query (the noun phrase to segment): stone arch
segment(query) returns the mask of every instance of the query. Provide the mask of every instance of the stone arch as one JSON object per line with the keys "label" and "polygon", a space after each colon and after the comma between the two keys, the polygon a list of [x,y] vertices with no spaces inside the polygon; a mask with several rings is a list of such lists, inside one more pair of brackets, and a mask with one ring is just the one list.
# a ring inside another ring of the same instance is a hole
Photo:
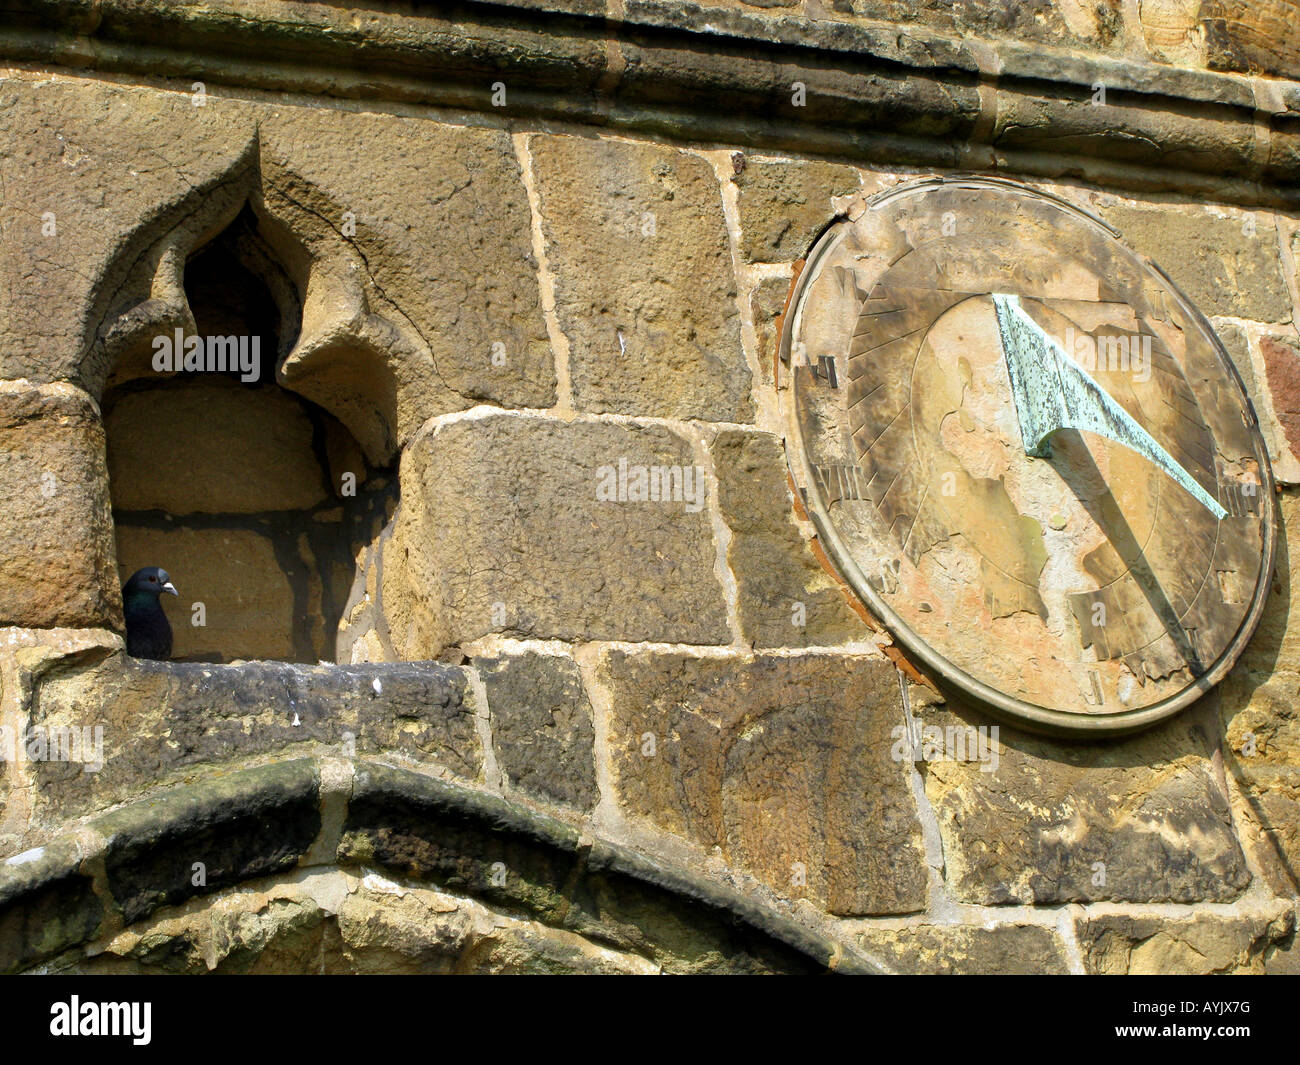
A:
{"label": "stone arch", "polygon": [[[449,938],[447,921],[425,919],[406,925],[412,938],[396,943],[382,937],[369,965],[363,955],[375,939],[338,930],[340,920],[384,925],[373,894],[423,893],[443,912],[484,913],[518,942],[513,955],[528,965],[571,971],[642,971],[728,973],[883,972],[873,959],[669,859],[645,855],[578,830],[518,803],[419,773],[373,763],[299,759],[245,770],[162,792],[97,817],[40,848],[0,864],[0,972],[236,970],[257,960],[268,945],[262,932],[292,938],[332,921],[345,949],[332,952],[341,967],[361,954],[363,969],[503,972],[501,935],[465,927]],[[203,946],[199,929],[219,915],[240,886],[267,900],[241,923],[259,943],[228,942],[219,958]],[[297,891],[310,875],[341,873],[336,883],[356,899],[340,899],[332,889]],[[297,908],[286,923],[264,912],[279,897]]]}
{"label": "stone arch", "polygon": [[404,409],[403,384],[437,372],[416,330],[395,305],[367,291],[365,258],[343,231],[348,211],[282,163],[263,161],[256,136],[223,176],[167,205],[124,238],[101,278],[77,371],[77,381],[99,400],[116,371],[118,382],[145,372],[154,336],[178,328],[193,330],[196,325],[185,290],[185,270],[190,260],[244,216],[252,218],[258,231],[247,252],[267,264],[264,275],[283,321],[292,324],[273,363],[277,381],[330,411],[354,434],[373,464],[388,464],[418,415]]}
{"label": "stone arch", "polygon": [[[395,306],[374,307],[363,258],[332,219],[345,213],[279,163],[264,164],[256,138],[222,178],[192,191],[129,234],[104,274],[96,301],[100,321],[86,343],[78,371],[80,382],[100,402],[105,419],[121,578],[145,563],[162,565],[179,578],[187,565],[199,575],[177,633],[176,656],[189,659],[278,658],[299,661],[392,657],[373,624],[365,573],[398,493],[395,463],[402,431],[401,378],[418,377],[431,361]],[[204,336],[217,325],[264,337],[261,373],[239,400],[231,376],[185,374],[159,381],[155,359],[159,338]],[[242,272],[253,285],[230,285],[238,326],[209,305],[212,287]],[[241,461],[228,464],[226,491],[214,491],[223,477],[224,449]],[[169,437],[179,437],[180,456],[168,454]],[[220,257],[222,269],[204,271],[203,263]],[[170,471],[170,498],[157,470]],[[346,616],[357,615],[362,626],[350,631]]]}

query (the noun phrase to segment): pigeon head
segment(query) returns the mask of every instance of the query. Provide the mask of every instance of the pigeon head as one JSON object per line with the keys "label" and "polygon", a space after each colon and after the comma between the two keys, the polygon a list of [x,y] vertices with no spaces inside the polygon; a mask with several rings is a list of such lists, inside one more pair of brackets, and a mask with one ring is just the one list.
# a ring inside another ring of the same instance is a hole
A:
{"label": "pigeon head", "polygon": [[158,567],[146,567],[136,571],[128,580],[123,588],[123,599],[142,594],[157,598],[163,591],[178,597],[178,592],[171,582],[166,571]]}

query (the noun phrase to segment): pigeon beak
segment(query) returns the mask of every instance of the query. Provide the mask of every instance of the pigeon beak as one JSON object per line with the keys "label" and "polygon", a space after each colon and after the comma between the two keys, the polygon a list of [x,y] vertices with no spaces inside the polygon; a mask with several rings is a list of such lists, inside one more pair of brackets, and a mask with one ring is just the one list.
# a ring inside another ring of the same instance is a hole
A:
{"label": "pigeon beak", "polygon": [[169,581],[162,586],[162,591],[167,592],[175,596],[179,597],[179,593],[172,583]]}

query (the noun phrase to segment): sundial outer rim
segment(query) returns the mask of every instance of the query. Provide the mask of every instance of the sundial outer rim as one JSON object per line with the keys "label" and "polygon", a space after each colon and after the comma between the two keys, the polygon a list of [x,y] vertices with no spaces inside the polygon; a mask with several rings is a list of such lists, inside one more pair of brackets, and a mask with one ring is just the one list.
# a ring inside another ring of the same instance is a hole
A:
{"label": "sundial outer rim", "polygon": [[865,211],[876,210],[896,198],[939,187],[972,188],[1022,195],[1048,201],[1120,243],[1143,267],[1152,271],[1188,318],[1209,338],[1219,364],[1235,388],[1251,420],[1248,425],[1260,478],[1262,551],[1251,600],[1233,637],[1206,671],[1172,696],[1134,710],[1090,714],[1046,707],[1013,697],[975,678],[951,662],[912,629],[871,586],[829,517],[805,454],[799,428],[795,379],[790,372],[794,325],[822,261],[855,224],[843,215],[831,222],[815,242],[792,281],[783,315],[777,355],[784,380],[778,375],[776,390],[788,424],[783,443],[793,484],[804,487],[803,507],[816,529],[821,544],[840,577],[916,663],[946,692],[1025,730],[1067,738],[1096,739],[1137,733],[1172,717],[1208,694],[1232,669],[1259,626],[1271,589],[1277,545],[1277,512],[1275,479],[1255,408],[1238,372],[1209,321],[1160,266],[1128,245],[1116,229],[1083,208],[1055,194],[1008,178],[962,174],[922,178],[883,190],[864,200]]}

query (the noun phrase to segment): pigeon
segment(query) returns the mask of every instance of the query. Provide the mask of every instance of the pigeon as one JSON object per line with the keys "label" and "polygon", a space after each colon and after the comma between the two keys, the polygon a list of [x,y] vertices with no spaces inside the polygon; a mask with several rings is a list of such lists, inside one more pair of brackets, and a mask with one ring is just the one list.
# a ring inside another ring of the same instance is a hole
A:
{"label": "pigeon", "polygon": [[161,661],[169,659],[172,651],[172,630],[160,604],[160,593],[167,592],[178,597],[178,592],[163,569],[156,567],[145,567],[135,572],[124,585],[122,592],[127,633],[127,653],[133,657]]}

